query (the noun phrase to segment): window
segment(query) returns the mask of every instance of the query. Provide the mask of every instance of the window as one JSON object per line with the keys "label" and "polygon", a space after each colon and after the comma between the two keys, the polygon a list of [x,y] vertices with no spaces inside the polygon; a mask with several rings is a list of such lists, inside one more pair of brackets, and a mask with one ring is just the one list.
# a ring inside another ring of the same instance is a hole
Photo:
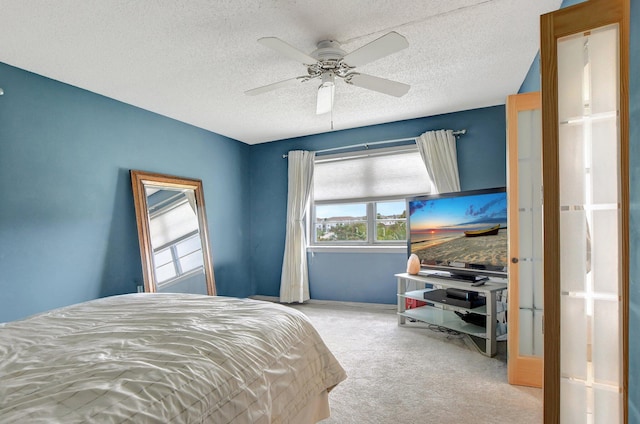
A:
{"label": "window", "polygon": [[404,242],[406,239],[406,203],[403,199],[402,201],[392,201],[375,203],[376,209],[376,217],[375,221],[376,229],[376,241],[385,242]]}
{"label": "window", "polygon": [[185,238],[154,252],[154,262],[156,269],[156,275],[158,287],[172,283],[182,277],[189,274],[193,271],[200,270],[203,266],[201,240],[198,231]]}
{"label": "window", "polygon": [[174,284],[197,272],[202,272],[203,267],[202,244],[198,226],[197,212],[195,206],[194,199],[190,199],[186,190],[154,190],[147,194],[148,198],[150,219],[149,224],[153,249],[153,261],[155,269],[158,288]]}
{"label": "window", "polygon": [[315,162],[314,183],[310,219],[310,244],[314,246],[327,246],[406,245],[406,197],[430,193],[432,186],[423,162],[415,145],[392,148],[385,148],[351,153],[317,157]]}
{"label": "window", "polygon": [[367,203],[344,203],[338,204],[316,205],[315,211],[316,215],[315,226],[315,243],[359,241],[367,241],[368,237],[367,224]]}

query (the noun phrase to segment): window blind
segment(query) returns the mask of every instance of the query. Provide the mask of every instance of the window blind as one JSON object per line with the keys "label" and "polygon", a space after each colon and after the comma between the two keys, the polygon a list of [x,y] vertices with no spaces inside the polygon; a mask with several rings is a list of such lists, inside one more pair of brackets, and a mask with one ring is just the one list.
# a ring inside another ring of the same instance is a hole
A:
{"label": "window blind", "polygon": [[151,244],[154,249],[170,244],[190,233],[198,232],[198,219],[193,209],[187,201],[176,207],[170,209],[164,213],[158,215],[150,219],[150,224]]}
{"label": "window blind", "polygon": [[314,175],[314,202],[349,201],[407,197],[423,194],[430,194],[432,186],[419,152],[415,146],[404,146],[400,148],[377,149],[360,152],[318,157],[315,164]]}

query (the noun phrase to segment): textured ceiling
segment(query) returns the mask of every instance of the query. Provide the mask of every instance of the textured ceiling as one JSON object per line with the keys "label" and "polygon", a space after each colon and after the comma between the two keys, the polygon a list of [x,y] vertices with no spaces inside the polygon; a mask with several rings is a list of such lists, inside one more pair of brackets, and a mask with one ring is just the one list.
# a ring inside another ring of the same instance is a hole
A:
{"label": "textured ceiling", "polygon": [[[260,37],[275,36],[310,54],[319,40],[338,40],[347,53],[393,30],[405,36],[410,44],[406,49],[358,68],[360,72],[412,85],[408,95],[398,98],[337,82],[332,124],[336,130],[420,117],[505,103],[506,96],[517,92],[537,52],[539,43],[539,15],[559,8],[561,0],[325,0],[215,0],[0,0],[0,61],[251,144],[331,131],[331,115],[315,115],[317,82],[307,83],[251,97],[243,94],[245,90],[306,74],[306,67],[256,42]],[[8,93],[11,87],[0,85]]]}

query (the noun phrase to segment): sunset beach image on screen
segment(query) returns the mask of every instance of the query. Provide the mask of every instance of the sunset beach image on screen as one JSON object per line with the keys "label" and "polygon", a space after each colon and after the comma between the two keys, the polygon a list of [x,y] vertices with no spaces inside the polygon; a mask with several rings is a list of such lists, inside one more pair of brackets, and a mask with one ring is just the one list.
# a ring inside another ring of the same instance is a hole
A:
{"label": "sunset beach image on screen", "polygon": [[408,199],[409,217],[409,253],[415,253],[424,267],[435,266],[484,270],[504,271],[507,263],[507,198],[504,189],[494,189],[442,194]]}

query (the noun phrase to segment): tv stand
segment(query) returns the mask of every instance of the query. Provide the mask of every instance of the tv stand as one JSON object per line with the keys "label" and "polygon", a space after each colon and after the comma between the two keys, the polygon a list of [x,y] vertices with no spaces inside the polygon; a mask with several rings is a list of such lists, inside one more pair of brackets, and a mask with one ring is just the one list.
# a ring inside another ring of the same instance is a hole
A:
{"label": "tv stand", "polygon": [[[471,336],[471,340],[475,343],[484,355],[492,357],[496,355],[497,347],[496,332],[497,294],[507,289],[507,280],[502,278],[488,277],[485,283],[481,286],[472,286],[468,280],[459,280],[450,276],[443,277],[442,273],[432,272],[421,272],[418,276],[406,273],[396,274],[398,289],[397,301],[398,325],[406,324],[406,318],[444,327]],[[474,308],[468,308],[442,303],[432,300],[425,300],[424,293],[435,288],[453,288],[475,292],[486,298],[486,305]],[[466,313],[471,312],[485,316],[487,326],[483,327],[463,321],[455,312]],[[412,299],[427,302],[427,305],[411,309],[406,309],[405,299]],[[406,292],[407,282],[415,282],[424,288]],[[426,288],[430,285],[434,288]]]}

